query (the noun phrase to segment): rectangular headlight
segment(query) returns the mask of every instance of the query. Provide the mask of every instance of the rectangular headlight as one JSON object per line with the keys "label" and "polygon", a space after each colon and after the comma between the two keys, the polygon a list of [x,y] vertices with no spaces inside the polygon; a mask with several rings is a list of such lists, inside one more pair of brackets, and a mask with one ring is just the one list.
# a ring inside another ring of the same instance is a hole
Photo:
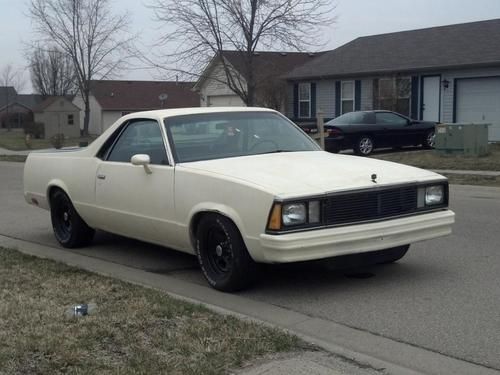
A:
{"label": "rectangular headlight", "polygon": [[282,221],[285,226],[300,225],[306,223],[307,217],[306,203],[291,203],[283,205],[282,213]]}
{"label": "rectangular headlight", "polygon": [[444,201],[444,186],[442,185],[432,185],[434,186],[430,186],[426,187],[425,192],[425,205],[429,206],[442,204]]}

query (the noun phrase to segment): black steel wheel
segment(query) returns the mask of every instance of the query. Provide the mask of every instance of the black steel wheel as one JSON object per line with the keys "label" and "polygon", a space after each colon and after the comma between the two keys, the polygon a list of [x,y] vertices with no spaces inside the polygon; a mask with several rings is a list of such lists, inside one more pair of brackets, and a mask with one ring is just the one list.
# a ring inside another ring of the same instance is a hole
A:
{"label": "black steel wheel", "polygon": [[95,231],[86,224],[76,211],[68,196],[62,191],[62,190],[58,189],[52,193],[50,199],[51,211],[51,219],[54,233],[56,238],[61,245],[68,248],[73,248],[87,245],[92,241]]}
{"label": "black steel wheel", "polygon": [[366,156],[370,155],[374,149],[374,144],[373,140],[370,136],[366,135],[364,135],[359,138],[354,146],[354,150],[357,155]]}
{"label": "black steel wheel", "polygon": [[255,280],[256,272],[256,265],[249,255],[245,245],[237,228],[232,221],[222,215],[214,214],[206,214],[200,221],[197,230],[197,255],[200,266],[205,277],[209,284],[214,288],[223,291],[228,292],[240,290],[247,287]]}
{"label": "black steel wheel", "polygon": [[434,130],[430,130],[426,135],[425,139],[423,143],[424,148],[431,149],[435,147],[435,132]]}

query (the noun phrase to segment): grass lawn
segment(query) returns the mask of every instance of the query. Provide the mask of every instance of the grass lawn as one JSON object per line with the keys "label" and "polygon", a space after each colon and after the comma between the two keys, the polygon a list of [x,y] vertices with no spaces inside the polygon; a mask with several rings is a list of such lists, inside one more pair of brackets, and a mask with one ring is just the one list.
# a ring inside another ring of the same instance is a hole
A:
{"label": "grass lawn", "polygon": [[22,155],[0,155],[0,161],[15,162],[25,162],[27,157]]}
{"label": "grass lawn", "polygon": [[[201,306],[179,301],[157,291],[114,280],[51,261],[25,255],[13,250],[0,247],[0,373],[41,374],[75,373],[92,374],[217,374],[224,373],[258,357],[273,353],[301,350],[307,346],[296,337],[261,325],[217,314]],[[96,313],[85,317],[75,318],[65,316],[65,310],[75,304],[91,302],[98,304]]]}
{"label": "grass lawn", "polygon": [[[16,151],[21,150],[54,148],[50,139],[38,139],[32,138],[31,143],[31,148],[28,148],[25,141],[25,136],[23,132],[18,130],[14,130],[9,132],[5,130],[0,130],[0,147],[7,149]],[[70,138],[65,140],[63,147],[74,146],[78,146],[79,142],[88,142],[89,144],[96,138],[91,136],[90,136],[88,137]]]}
{"label": "grass lawn", "polygon": [[433,150],[408,151],[379,154],[374,154],[372,157],[384,160],[392,161],[427,169],[442,169],[465,170],[479,170],[500,171],[500,143],[495,144],[490,144],[490,155],[476,158],[457,155],[449,156],[442,156]]}

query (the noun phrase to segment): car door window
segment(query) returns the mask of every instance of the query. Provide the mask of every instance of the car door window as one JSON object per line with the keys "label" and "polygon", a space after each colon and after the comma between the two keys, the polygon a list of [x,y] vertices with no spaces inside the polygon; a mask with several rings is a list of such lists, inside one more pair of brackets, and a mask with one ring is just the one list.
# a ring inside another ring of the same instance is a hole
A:
{"label": "car door window", "polygon": [[162,165],[167,165],[168,161],[160,128],[157,122],[153,120],[140,120],[129,123],[122,132],[112,148],[106,159],[107,161],[120,162],[130,162],[132,156],[136,154],[146,154],[150,156],[151,164]]}
{"label": "car door window", "polygon": [[407,124],[407,120],[404,118],[395,114],[391,113],[376,113],[376,120],[377,124],[389,125],[404,126]]}

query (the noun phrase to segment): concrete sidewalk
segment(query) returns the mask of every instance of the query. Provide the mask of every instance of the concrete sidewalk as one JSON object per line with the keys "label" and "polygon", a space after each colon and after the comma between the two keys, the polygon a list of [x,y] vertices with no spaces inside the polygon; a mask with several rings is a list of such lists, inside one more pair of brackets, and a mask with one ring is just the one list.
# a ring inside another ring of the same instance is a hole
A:
{"label": "concrete sidewalk", "polygon": [[196,303],[200,303],[217,312],[256,321],[286,330],[334,354],[321,353],[317,356],[305,353],[303,358],[276,358],[251,368],[243,369],[239,372],[246,375],[313,374],[422,374],[493,374],[500,375],[498,371],[401,342],[365,331],[338,324],[333,321],[310,316],[270,304],[254,300],[235,294],[221,293],[206,286],[191,283],[171,276],[154,273],[83,255],[64,249],[37,244],[0,235],[0,246],[17,249],[23,253],[55,260],[93,272],[162,291],[177,298]]}

